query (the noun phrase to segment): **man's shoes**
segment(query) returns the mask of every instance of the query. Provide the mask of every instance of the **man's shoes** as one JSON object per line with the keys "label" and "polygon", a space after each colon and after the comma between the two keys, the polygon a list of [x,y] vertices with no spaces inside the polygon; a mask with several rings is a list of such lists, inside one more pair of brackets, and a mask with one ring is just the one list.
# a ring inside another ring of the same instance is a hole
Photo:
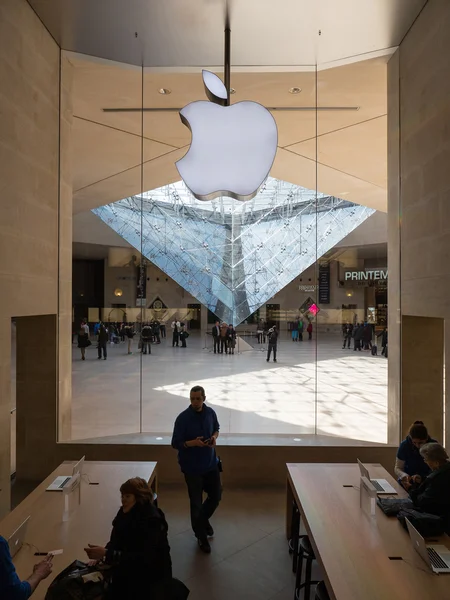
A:
{"label": "man's shoes", "polygon": [[211,553],[211,547],[207,539],[208,538],[197,538],[198,544],[198,545],[201,551],[207,554]]}
{"label": "man's shoes", "polygon": [[274,359],[273,362],[277,362],[277,359]]}
{"label": "man's shoes", "polygon": [[208,537],[213,537],[214,535],[214,530],[209,522],[208,521],[206,528],[206,532]]}
{"label": "man's shoes", "polygon": [[269,362],[269,359],[267,357],[266,362]]}

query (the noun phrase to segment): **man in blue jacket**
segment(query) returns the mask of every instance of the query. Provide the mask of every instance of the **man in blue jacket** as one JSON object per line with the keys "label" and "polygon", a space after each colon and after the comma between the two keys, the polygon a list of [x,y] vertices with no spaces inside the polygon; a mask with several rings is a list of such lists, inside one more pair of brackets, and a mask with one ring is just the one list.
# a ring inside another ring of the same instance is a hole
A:
{"label": "man in blue jacket", "polygon": [[49,576],[52,570],[52,562],[53,556],[48,556],[43,560],[35,565],[33,569],[33,573],[25,580],[21,581],[18,576],[11,558],[9,547],[7,540],[0,535],[0,598],[3,600],[27,600],[35,590],[38,585],[41,581]]}
{"label": "man in blue jacket", "polygon": [[[211,548],[207,537],[213,537],[214,533],[209,521],[218,506],[221,499],[221,483],[218,458],[215,449],[220,427],[215,411],[205,404],[206,397],[204,388],[200,386],[194,386],[190,392],[190,406],[176,418],[172,440],[172,447],[178,450],[178,461],[186,481],[190,500],[191,524],[201,550],[206,553],[211,553]],[[207,493],[207,498],[203,502],[203,492]]]}

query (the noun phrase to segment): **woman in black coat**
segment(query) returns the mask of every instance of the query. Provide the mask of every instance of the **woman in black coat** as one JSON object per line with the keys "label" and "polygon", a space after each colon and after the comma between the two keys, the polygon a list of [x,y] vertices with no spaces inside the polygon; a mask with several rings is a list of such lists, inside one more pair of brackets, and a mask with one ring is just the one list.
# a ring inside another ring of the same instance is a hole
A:
{"label": "woman in black coat", "polygon": [[83,328],[79,331],[77,339],[78,344],[78,348],[80,348],[81,354],[81,358],[84,362],[85,358],[85,352],[86,348],[90,346],[91,342],[88,335],[86,331]]}
{"label": "woman in black coat", "polygon": [[168,538],[168,526],[163,513],[153,505],[153,494],[146,481],[137,477],[125,482],[120,488],[122,505],[114,520],[110,540],[105,547],[90,544],[85,550],[90,559],[103,561],[112,566],[112,577],[107,596],[108,600],[140,600],[144,598],[151,600],[163,597],[158,591],[171,584],[172,568]]}
{"label": "woman in black coat", "polygon": [[445,449],[439,443],[428,443],[420,448],[420,453],[423,458],[425,463],[430,467],[432,472],[416,487],[410,489],[409,493],[410,497],[413,502],[415,507],[424,512],[436,515],[442,517],[445,523],[446,533],[450,532],[450,465],[449,458]]}

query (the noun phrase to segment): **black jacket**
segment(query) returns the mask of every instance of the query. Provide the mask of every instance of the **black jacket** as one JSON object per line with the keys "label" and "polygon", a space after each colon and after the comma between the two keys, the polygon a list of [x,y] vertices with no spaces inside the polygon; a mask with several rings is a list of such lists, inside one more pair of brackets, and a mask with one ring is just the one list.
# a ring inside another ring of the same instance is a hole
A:
{"label": "black jacket", "polygon": [[450,523],[450,461],[443,466],[426,477],[424,481],[415,489],[411,489],[409,493],[415,507],[425,512],[443,517],[446,522],[447,530]]}
{"label": "black jacket", "polygon": [[220,326],[218,326],[214,325],[212,329],[212,334],[213,338],[217,338],[220,337],[220,333],[221,329]]}
{"label": "black jacket", "polygon": [[163,513],[149,503],[135,505],[126,515],[120,508],[113,522],[113,527],[110,540],[106,547],[106,562],[112,565],[112,584],[107,599],[122,600],[139,600],[147,596],[149,587],[160,582],[172,579],[172,568],[168,538],[168,526]]}

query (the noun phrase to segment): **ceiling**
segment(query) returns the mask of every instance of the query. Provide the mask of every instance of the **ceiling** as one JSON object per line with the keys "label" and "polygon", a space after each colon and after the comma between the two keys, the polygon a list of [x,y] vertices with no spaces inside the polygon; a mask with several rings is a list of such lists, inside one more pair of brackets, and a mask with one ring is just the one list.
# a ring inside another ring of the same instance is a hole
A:
{"label": "ceiling", "polygon": [[388,49],[398,45],[427,0],[279,0],[166,0],[28,0],[60,46],[64,49],[131,64],[158,67],[218,66],[223,64],[223,32],[227,10],[232,34],[232,64],[236,67],[294,67],[329,63]]}
{"label": "ceiling", "polygon": [[[273,177],[383,211],[386,211],[387,185],[387,109],[386,56],[319,71],[255,72],[232,72],[231,84],[236,90],[231,101],[254,100],[268,107],[314,108],[316,104],[321,108],[357,106],[358,110],[317,110],[272,111],[278,127],[278,151],[271,173]],[[73,114],[72,129],[74,212],[78,213],[180,180],[175,164],[187,151],[191,136],[190,132],[181,122],[177,111],[139,112],[102,112],[106,108],[180,108],[193,101],[205,98],[200,69],[189,72],[159,72],[68,53],[66,58],[71,67],[63,70],[64,84],[71,92],[69,100]],[[300,87],[301,93],[294,95],[288,92],[291,87]],[[158,93],[160,87],[172,90],[168,96]]]}

